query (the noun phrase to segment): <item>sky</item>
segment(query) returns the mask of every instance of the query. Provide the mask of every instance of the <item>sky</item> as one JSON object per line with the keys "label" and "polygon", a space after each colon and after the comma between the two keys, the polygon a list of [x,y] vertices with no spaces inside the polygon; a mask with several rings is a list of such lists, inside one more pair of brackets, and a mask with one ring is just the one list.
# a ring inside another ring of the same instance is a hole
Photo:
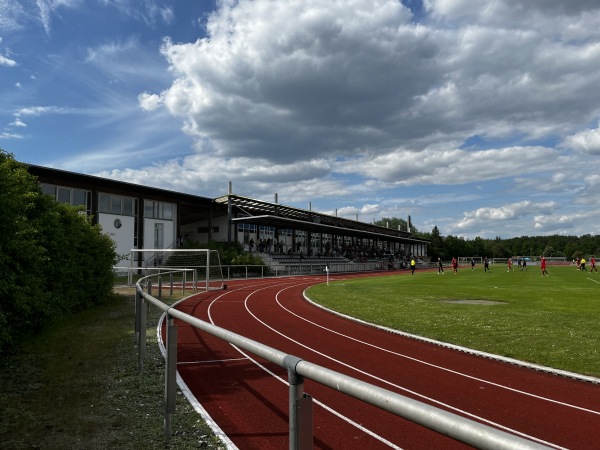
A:
{"label": "sky", "polygon": [[441,234],[468,238],[599,234],[600,215],[600,3],[596,0],[145,0],[0,0],[0,148],[14,155],[18,161],[207,197],[225,196],[231,180],[234,194],[284,204],[370,223],[385,217],[409,217],[420,232],[430,232],[436,225]]}

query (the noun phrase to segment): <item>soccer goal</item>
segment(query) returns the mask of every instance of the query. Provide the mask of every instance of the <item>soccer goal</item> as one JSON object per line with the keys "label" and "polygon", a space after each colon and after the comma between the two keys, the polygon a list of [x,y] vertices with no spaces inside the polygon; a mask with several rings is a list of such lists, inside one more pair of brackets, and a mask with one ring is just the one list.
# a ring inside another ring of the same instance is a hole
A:
{"label": "soccer goal", "polygon": [[477,265],[481,265],[483,261],[483,257],[459,257],[458,260],[459,265],[463,266],[464,265],[470,265],[472,260],[474,260]]}
{"label": "soccer goal", "polygon": [[[144,276],[181,270],[184,284],[192,283],[194,288],[200,288],[204,285],[206,290],[216,290],[225,288],[222,268],[218,251],[206,249],[131,249],[130,254],[130,278],[133,273]],[[194,275],[189,274],[191,268]]]}

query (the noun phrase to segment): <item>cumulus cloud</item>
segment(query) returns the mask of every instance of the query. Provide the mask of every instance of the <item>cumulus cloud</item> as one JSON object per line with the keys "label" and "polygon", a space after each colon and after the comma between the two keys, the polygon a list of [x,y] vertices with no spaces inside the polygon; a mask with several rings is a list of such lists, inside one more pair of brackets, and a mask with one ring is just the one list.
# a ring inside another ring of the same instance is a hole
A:
{"label": "cumulus cloud", "polygon": [[563,146],[574,150],[580,152],[592,155],[600,155],[600,128],[593,129],[589,129],[569,136],[563,141]]}
{"label": "cumulus cloud", "polygon": [[[161,50],[176,77],[170,88],[159,94],[143,94],[141,106],[147,108],[161,104],[185,122],[184,130],[198,140],[210,139],[216,152],[223,157],[248,156],[283,162],[326,155],[350,159],[391,162],[397,173],[386,165],[373,170],[387,169],[391,176],[403,176],[411,167],[410,153],[445,162],[474,160],[486,164],[494,156],[470,155],[453,149],[475,134],[490,139],[516,136],[532,140],[566,132],[578,121],[585,120],[595,114],[600,97],[595,86],[600,67],[595,41],[577,47],[550,36],[548,31],[528,26],[518,30],[492,26],[492,18],[519,10],[543,13],[530,5],[513,2],[508,10],[495,11],[498,1],[485,9],[480,2],[432,1],[425,3],[432,16],[456,18],[460,11],[465,12],[465,27],[437,27],[413,21],[412,13],[398,1],[378,0],[376,4],[361,0],[322,2],[316,0],[287,2],[285,6],[265,0],[250,2],[225,2],[207,19],[207,37],[188,44],[176,44],[166,39]],[[423,181],[440,176],[421,163]],[[583,13],[594,5],[583,2],[574,7]],[[419,152],[446,146],[428,156]],[[564,20],[577,20],[571,9]],[[457,169],[448,175],[463,178]],[[539,155],[538,147],[525,153]],[[553,4],[554,9],[560,11],[560,4]],[[485,25],[471,25],[476,20]]]}
{"label": "cumulus cloud", "polygon": [[0,55],[0,66],[13,67],[17,66],[17,62],[11,59],[4,56]]}
{"label": "cumulus cloud", "polygon": [[146,93],[141,93],[143,94],[138,95],[138,101],[141,108],[145,111],[152,111],[157,109],[162,106],[162,99],[159,95]]}
{"label": "cumulus cloud", "polygon": [[557,203],[553,202],[549,202],[535,203],[531,201],[524,201],[505,205],[499,207],[489,207],[479,208],[473,211],[465,212],[462,220],[458,222],[457,229],[475,229],[483,224],[487,224],[493,221],[497,227],[499,222],[515,221],[524,217],[539,213],[550,214],[557,208]]}

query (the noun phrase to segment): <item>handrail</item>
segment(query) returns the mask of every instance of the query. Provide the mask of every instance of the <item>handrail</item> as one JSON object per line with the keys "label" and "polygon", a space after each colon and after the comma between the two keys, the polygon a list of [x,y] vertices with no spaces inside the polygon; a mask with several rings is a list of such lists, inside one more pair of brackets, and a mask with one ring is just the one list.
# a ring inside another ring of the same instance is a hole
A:
{"label": "handrail", "polygon": [[[152,284],[150,279],[157,275],[150,275],[139,280],[136,284],[136,333],[139,332],[139,354],[140,372],[142,371],[145,345],[145,315],[144,300],[162,310],[167,316],[167,344],[165,388],[165,434],[170,434],[170,415],[174,410],[174,398],[169,398],[169,393],[175,396],[176,350],[176,329],[173,333],[173,319],[176,318],[188,324],[269,361],[287,370],[290,382],[290,446],[290,450],[301,450],[312,448],[312,430],[300,429],[301,425],[308,422],[298,417],[299,410],[306,411],[306,401],[311,398],[303,393],[303,379],[307,378],[408,420],[471,446],[482,449],[506,450],[523,449],[546,449],[551,448],[543,445],[418,401],[318,365],[289,354],[192,316],[162,302],[151,295]],[[142,284],[145,280],[149,293],[144,292]],[[312,426],[312,412],[308,423]],[[300,409],[299,402],[304,402]]]}

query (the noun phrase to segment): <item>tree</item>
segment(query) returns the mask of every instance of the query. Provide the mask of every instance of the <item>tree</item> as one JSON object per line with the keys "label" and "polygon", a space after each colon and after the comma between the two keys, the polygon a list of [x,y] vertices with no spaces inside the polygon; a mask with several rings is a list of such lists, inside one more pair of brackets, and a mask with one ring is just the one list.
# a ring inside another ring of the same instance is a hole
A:
{"label": "tree", "polygon": [[106,300],[111,293],[114,280],[112,268],[117,261],[113,241],[76,208],[69,205],[56,203],[53,198],[43,195],[35,178],[28,173],[26,166],[16,161],[13,156],[0,149],[0,202],[4,219],[0,223],[0,325],[0,354],[8,352],[24,337],[37,331],[52,321]]}
{"label": "tree", "polygon": [[433,258],[444,257],[443,248],[443,240],[440,234],[437,226],[434,226],[429,237],[430,241],[431,241],[429,245],[428,251],[428,255]]}

